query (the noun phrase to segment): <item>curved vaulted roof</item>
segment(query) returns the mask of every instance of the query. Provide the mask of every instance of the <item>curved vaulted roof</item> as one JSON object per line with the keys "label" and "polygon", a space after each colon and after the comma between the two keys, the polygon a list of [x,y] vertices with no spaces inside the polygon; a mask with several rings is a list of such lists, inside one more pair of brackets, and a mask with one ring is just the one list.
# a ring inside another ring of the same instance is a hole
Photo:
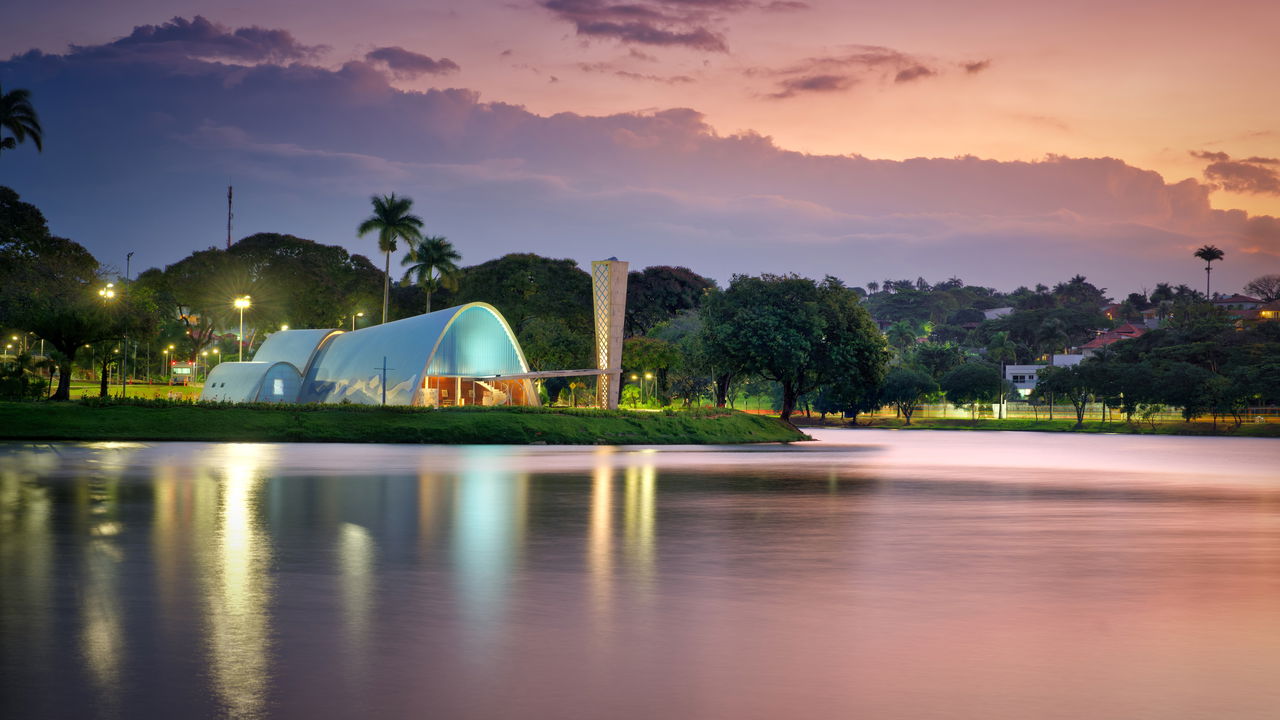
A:
{"label": "curved vaulted roof", "polygon": [[293,364],[288,362],[224,362],[213,368],[206,380],[199,399],[203,401],[242,403],[261,402],[295,402],[301,385],[301,374]]}
{"label": "curved vaulted roof", "polygon": [[332,337],[342,334],[342,330],[316,329],[298,329],[275,332],[266,338],[253,357],[254,362],[290,362],[303,374],[307,371],[309,362],[319,347]]}
{"label": "curved vaulted roof", "polygon": [[511,329],[496,309],[486,303],[472,303],[333,336],[320,344],[303,381],[299,402],[379,404],[383,398],[383,366],[386,374],[386,404],[412,405],[425,376],[484,377],[528,372],[528,366]]}

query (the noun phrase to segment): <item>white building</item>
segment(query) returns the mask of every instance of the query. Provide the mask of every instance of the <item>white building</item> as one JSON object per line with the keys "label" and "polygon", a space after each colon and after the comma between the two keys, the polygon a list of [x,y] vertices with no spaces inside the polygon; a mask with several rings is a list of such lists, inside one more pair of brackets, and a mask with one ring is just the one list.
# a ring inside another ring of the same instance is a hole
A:
{"label": "white building", "polygon": [[1012,383],[1022,397],[1026,397],[1030,395],[1036,384],[1038,371],[1046,367],[1055,366],[1061,367],[1077,365],[1084,359],[1084,355],[1072,354],[1054,354],[1049,364],[1039,364],[1005,365],[1005,378],[1008,382]]}

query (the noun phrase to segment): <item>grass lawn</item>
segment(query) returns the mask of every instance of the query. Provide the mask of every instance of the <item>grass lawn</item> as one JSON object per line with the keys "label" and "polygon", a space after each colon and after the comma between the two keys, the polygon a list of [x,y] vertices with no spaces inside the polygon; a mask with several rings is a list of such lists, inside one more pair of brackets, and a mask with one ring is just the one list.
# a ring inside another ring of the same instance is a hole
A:
{"label": "grass lawn", "polygon": [[[164,384],[130,384],[127,389],[127,397],[131,398],[154,399],[172,399],[193,400],[198,399],[202,389],[202,384],[168,386]],[[73,380],[71,384],[71,398],[78,400],[85,397],[97,398],[100,391],[100,386],[98,382]],[[119,397],[121,386],[117,383],[109,386],[108,390],[110,397]]]}
{"label": "grass lawn", "polygon": [[[1177,422],[1156,423],[1154,429],[1150,424],[1137,422],[1129,424],[1122,421],[1112,422],[1086,421],[1078,430],[1074,419],[1035,420],[1031,419],[982,419],[974,420],[952,419],[928,419],[914,420],[910,426],[906,426],[903,420],[892,418],[877,419],[870,422],[860,421],[859,427],[906,429],[959,430],[985,430],[1137,434],[1211,436],[1280,437],[1280,423],[1258,423],[1246,422],[1237,428],[1229,421],[1217,423],[1216,430],[1212,422],[1199,421],[1189,423]],[[801,418],[793,418],[799,424]],[[838,426],[847,426],[841,421]]]}
{"label": "grass lawn", "polygon": [[797,441],[807,437],[774,418],[758,417],[732,411],[650,412],[579,410],[552,408],[486,408],[474,407],[435,409],[330,405],[248,406],[130,401],[126,402],[0,403],[0,440],[134,440],[352,442],[462,444],[728,444]]}

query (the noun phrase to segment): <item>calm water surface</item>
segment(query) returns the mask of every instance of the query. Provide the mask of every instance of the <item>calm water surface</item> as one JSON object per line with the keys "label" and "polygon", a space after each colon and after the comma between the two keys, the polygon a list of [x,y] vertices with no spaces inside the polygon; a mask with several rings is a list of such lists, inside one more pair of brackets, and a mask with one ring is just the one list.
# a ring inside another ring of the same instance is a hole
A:
{"label": "calm water surface", "polygon": [[7,718],[1069,718],[1280,718],[1280,443],[1265,440],[858,430],[821,432],[820,442],[785,448],[546,448],[156,443],[0,445],[0,717]]}

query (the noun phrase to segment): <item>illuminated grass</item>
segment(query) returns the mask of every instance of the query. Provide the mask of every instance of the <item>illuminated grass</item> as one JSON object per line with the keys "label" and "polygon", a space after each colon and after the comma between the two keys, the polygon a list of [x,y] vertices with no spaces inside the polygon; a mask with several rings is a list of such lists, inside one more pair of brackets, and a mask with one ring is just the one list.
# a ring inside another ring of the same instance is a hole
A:
{"label": "illuminated grass", "polygon": [[805,436],[774,419],[729,411],[706,411],[659,413],[530,408],[485,408],[429,409],[356,406],[243,406],[134,401],[123,402],[0,403],[0,438],[14,440],[141,440],[475,444],[730,444],[805,440]]}
{"label": "illuminated grass", "polygon": [[1237,428],[1229,419],[1218,423],[1216,429],[1212,422],[1200,421],[1190,423],[1176,422],[1156,423],[1154,428],[1146,422],[1129,424],[1122,421],[1110,422],[1086,421],[1078,430],[1074,419],[1005,419],[1001,420],[989,419],[968,420],[958,419],[915,419],[909,427],[900,419],[887,418],[873,420],[869,425],[863,420],[858,427],[934,430],[959,430],[1057,432],[1169,435],[1208,436],[1280,437],[1280,423],[1258,423],[1246,422]]}

